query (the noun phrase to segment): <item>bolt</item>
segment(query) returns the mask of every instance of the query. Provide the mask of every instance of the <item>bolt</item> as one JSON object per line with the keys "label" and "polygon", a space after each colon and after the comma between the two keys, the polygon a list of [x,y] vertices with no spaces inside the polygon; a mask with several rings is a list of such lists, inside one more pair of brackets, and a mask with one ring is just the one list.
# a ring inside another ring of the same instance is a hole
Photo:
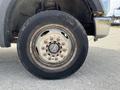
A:
{"label": "bolt", "polygon": [[55,55],[52,55],[52,57],[55,57]]}
{"label": "bolt", "polygon": [[67,50],[68,49],[63,49],[63,52],[66,52]]}
{"label": "bolt", "polygon": [[54,60],[54,58],[51,59]]}
{"label": "bolt", "polygon": [[48,50],[45,51],[48,52]]}
{"label": "bolt", "polygon": [[42,55],[47,56],[46,52],[45,54]]}
{"label": "bolt", "polygon": [[58,39],[57,37],[57,41],[60,41],[59,37]]}
{"label": "bolt", "polygon": [[48,43],[51,44],[51,42]]}
{"label": "bolt", "polygon": [[62,51],[59,52],[62,53]]}
{"label": "bolt", "polygon": [[63,45],[65,45],[64,41],[62,44]]}
{"label": "bolt", "polygon": [[56,41],[54,41],[54,44],[56,44]]}
{"label": "bolt", "polygon": [[53,37],[50,37],[51,42],[53,39]]}
{"label": "bolt", "polygon": [[47,44],[46,47],[49,47]]}
{"label": "bolt", "polygon": [[50,56],[50,53],[47,54]]}
{"label": "bolt", "polygon": [[58,60],[58,58],[55,58],[55,60]]}
{"label": "bolt", "polygon": [[43,42],[46,44],[49,42],[45,41]]}
{"label": "bolt", "polygon": [[48,60],[51,60],[51,58],[48,58]]}
{"label": "bolt", "polygon": [[45,48],[43,47],[40,49],[45,50]]}
{"label": "bolt", "polygon": [[61,59],[62,58],[65,56],[61,55]]}
{"label": "bolt", "polygon": [[59,41],[58,44],[59,45],[60,45]]}

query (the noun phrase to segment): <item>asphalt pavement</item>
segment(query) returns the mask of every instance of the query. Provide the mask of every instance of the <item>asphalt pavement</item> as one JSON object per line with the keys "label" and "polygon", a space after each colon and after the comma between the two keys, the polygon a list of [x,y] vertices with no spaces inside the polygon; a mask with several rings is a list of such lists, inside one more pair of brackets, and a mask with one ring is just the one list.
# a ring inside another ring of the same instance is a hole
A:
{"label": "asphalt pavement", "polygon": [[78,72],[71,76],[65,79],[59,80],[47,80],[39,79],[35,77],[25,70],[20,61],[17,54],[16,46],[14,43],[11,48],[0,48],[0,90],[120,90],[120,28],[111,28],[111,31],[109,36],[103,39],[98,40],[97,42],[93,42],[93,37],[89,37],[90,47],[88,56],[84,64],[80,70]]}

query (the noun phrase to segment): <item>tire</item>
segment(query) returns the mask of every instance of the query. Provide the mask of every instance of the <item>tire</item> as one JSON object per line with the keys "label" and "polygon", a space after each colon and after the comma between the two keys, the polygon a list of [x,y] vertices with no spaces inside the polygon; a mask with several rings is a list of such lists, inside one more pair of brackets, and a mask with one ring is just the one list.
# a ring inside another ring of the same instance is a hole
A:
{"label": "tire", "polygon": [[87,35],[84,28],[83,27],[74,17],[64,12],[53,10],[49,10],[51,11],[44,11],[37,14],[27,20],[21,29],[19,34],[18,41],[18,47],[17,45],[18,53],[19,57],[22,63],[26,69],[34,75],[40,78],[47,79],[60,79],[69,76],[77,71],[83,64],[86,58],[88,51],[88,40]]}

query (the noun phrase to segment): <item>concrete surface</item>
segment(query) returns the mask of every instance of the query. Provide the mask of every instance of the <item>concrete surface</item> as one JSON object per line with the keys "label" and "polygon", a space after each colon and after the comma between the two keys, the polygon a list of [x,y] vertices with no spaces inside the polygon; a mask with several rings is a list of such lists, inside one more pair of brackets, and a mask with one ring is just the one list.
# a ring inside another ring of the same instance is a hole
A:
{"label": "concrete surface", "polygon": [[0,90],[120,90],[120,29],[119,31],[120,28],[111,28],[112,30],[109,36],[96,42],[93,42],[91,37],[89,38],[90,44],[90,48],[88,56],[85,63],[81,69],[76,73],[70,77],[62,80],[58,80],[52,81],[39,79],[35,77],[25,70],[24,68],[19,61],[17,54],[16,47],[16,45],[13,45],[12,48],[6,49],[0,49]]}

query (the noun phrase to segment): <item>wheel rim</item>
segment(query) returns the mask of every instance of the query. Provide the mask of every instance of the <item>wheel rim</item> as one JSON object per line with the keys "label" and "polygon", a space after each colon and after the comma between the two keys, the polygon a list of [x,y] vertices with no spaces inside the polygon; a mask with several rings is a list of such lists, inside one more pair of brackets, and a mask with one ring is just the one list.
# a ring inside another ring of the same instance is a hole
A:
{"label": "wheel rim", "polygon": [[32,36],[32,37],[30,41],[30,52],[33,59],[32,58],[32,62],[45,69],[49,69],[50,71],[50,69],[54,70],[63,68],[70,64],[72,61],[76,53],[76,41],[73,35],[68,28],[65,27],[61,25],[53,24],[49,24],[51,25],[46,25],[36,30],[36,31]]}

